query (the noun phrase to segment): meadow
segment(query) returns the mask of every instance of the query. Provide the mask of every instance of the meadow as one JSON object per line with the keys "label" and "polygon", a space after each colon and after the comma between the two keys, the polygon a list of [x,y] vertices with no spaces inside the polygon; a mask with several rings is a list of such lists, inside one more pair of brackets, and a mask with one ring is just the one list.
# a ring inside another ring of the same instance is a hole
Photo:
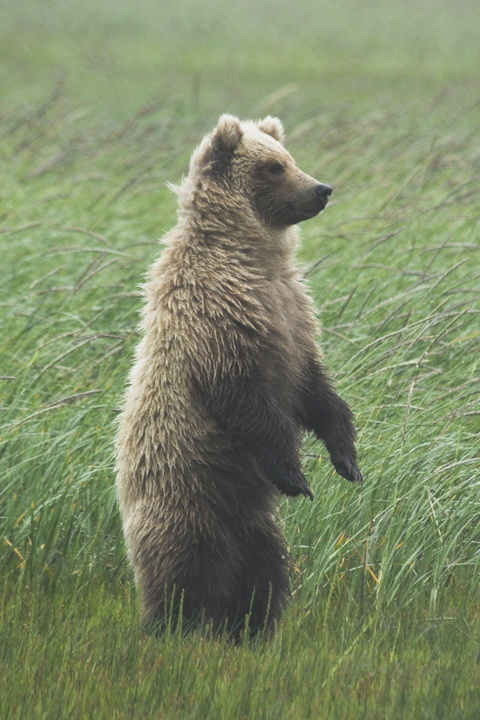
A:
{"label": "meadow", "polygon": [[[480,615],[479,342],[480,12],[474,0],[406,2],[275,3],[271,0],[246,0],[231,6],[218,0],[62,2],[28,0],[3,6],[0,33],[0,239],[1,249],[0,320],[0,718],[4,720],[251,719],[314,720],[475,720],[480,704]],[[165,184],[181,180],[194,146],[224,111],[244,117],[281,116],[287,131],[287,146],[303,170],[334,187],[331,203],[320,217],[303,224],[300,257],[323,324],[321,343],[338,390],[356,412],[364,485],[355,488],[334,473],[321,443],[305,438],[304,463],[316,500],[281,500],[282,524],[293,555],[292,600],[276,637],[268,643],[235,647],[200,635],[148,638],[139,633],[137,596],[125,554],[114,486],[113,445],[118,413],[136,342],[144,272],[161,251],[161,236],[176,220],[176,199]]]}

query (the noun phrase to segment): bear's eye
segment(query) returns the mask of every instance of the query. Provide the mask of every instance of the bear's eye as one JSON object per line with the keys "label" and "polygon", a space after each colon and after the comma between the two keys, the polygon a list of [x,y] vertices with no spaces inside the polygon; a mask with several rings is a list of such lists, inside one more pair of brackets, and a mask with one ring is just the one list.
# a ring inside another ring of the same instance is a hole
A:
{"label": "bear's eye", "polygon": [[277,175],[277,176],[282,174],[286,171],[285,170],[284,166],[280,163],[278,162],[270,163],[267,167],[268,172],[273,175]]}

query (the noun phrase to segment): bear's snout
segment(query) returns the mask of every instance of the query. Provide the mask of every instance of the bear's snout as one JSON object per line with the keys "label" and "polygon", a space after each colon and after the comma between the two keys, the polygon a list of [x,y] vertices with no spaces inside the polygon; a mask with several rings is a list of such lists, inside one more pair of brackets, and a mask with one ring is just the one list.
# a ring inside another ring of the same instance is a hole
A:
{"label": "bear's snout", "polygon": [[321,183],[317,181],[312,182],[310,177],[309,187],[305,188],[303,192],[298,195],[294,204],[294,208],[298,212],[299,216],[295,221],[296,222],[314,217],[325,208],[332,193],[332,189],[329,185]]}

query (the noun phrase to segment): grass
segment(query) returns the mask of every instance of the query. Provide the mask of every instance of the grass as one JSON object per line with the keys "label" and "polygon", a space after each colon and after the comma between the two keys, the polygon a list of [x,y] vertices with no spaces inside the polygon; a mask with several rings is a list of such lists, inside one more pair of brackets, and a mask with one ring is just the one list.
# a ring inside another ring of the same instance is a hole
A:
{"label": "grass", "polygon": [[[0,33],[2,89],[0,238],[2,258],[0,365],[0,514],[1,518],[0,717],[41,719],[262,718],[470,719],[478,716],[480,624],[478,601],[480,571],[479,432],[479,200],[478,11],[474,2],[401,5],[369,3],[352,26],[352,2],[322,6],[303,0],[294,7],[248,2],[231,8],[212,0],[199,7],[186,0],[170,8],[157,3],[49,3],[26,2],[6,7]],[[338,388],[356,411],[364,487],[353,488],[334,474],[319,443],[305,441],[305,466],[315,492],[315,503],[282,500],[283,525],[294,556],[293,598],[277,637],[265,646],[233,648],[198,636],[153,640],[139,635],[136,593],[125,557],[115,499],[112,448],[116,417],[137,336],[140,282],[159,249],[157,238],[175,222],[175,200],[164,181],[179,181],[194,145],[224,110],[248,117],[275,112],[286,122],[289,148],[304,170],[335,187],[333,201],[321,218],[304,224],[301,257],[324,324],[322,343]]]}

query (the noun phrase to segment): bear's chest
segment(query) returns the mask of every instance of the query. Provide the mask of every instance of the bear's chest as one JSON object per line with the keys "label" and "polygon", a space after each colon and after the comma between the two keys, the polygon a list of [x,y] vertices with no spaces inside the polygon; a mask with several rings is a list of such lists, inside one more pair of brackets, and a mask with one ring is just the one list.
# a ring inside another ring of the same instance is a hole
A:
{"label": "bear's chest", "polygon": [[265,307],[268,329],[263,340],[260,359],[261,371],[266,383],[275,393],[282,405],[291,406],[302,379],[306,356],[314,341],[314,328],[315,320],[309,309],[309,301],[303,293],[287,282],[277,281],[271,285],[263,300]]}

